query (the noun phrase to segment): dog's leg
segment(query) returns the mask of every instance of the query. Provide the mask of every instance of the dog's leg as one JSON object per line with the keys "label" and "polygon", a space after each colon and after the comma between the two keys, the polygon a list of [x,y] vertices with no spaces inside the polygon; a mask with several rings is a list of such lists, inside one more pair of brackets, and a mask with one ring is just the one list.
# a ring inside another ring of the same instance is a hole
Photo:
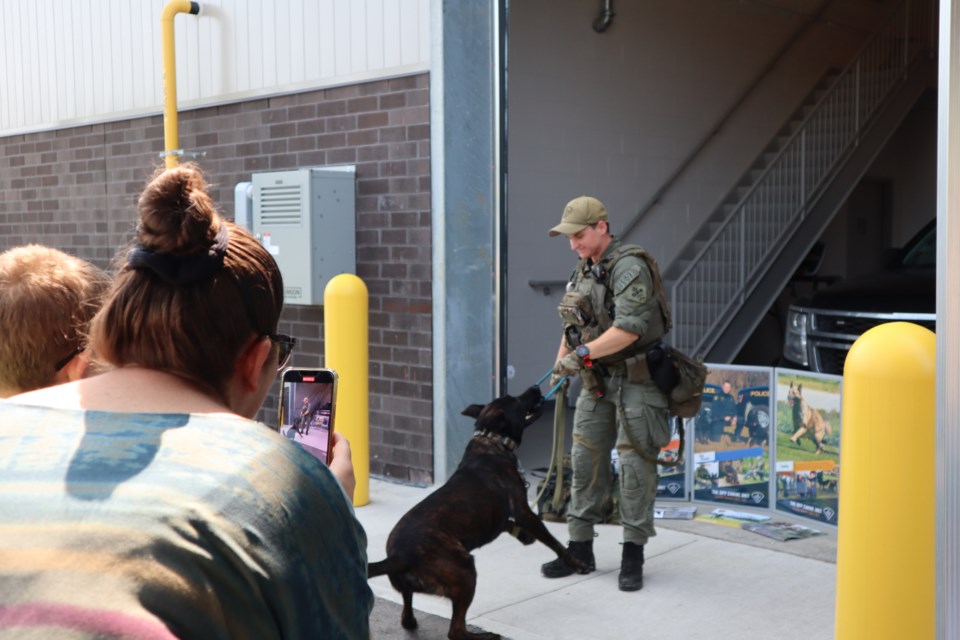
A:
{"label": "dog's leg", "polygon": [[456,565],[451,575],[456,575],[456,580],[447,583],[444,587],[444,595],[452,601],[452,613],[448,636],[449,640],[500,640],[501,636],[497,634],[485,632],[473,633],[468,630],[466,624],[466,613],[474,598],[477,575],[473,557],[468,552],[464,552],[461,556],[449,559]]}
{"label": "dog's leg", "polygon": [[806,427],[801,426],[791,437],[791,441],[795,444],[799,444],[799,440],[807,431]]}
{"label": "dog's leg", "polygon": [[401,624],[404,629],[411,630],[417,629],[418,623],[413,612],[412,603],[413,592],[409,590],[402,591],[403,604],[403,608],[401,616]]}
{"label": "dog's leg", "polygon": [[533,544],[537,540],[530,533],[518,524],[517,524],[515,520],[511,519],[513,525],[508,529],[508,533],[515,538],[525,546]]}

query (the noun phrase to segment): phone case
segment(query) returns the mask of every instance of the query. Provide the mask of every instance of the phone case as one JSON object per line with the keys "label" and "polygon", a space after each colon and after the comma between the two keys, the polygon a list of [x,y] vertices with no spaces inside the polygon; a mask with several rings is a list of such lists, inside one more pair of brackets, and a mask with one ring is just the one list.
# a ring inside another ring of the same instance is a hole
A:
{"label": "phone case", "polygon": [[278,432],[301,446],[324,463],[329,465],[332,449],[332,435],[335,425],[336,393],[338,376],[333,369],[313,369],[292,367],[284,370],[281,374],[281,384],[280,405],[278,411]]}

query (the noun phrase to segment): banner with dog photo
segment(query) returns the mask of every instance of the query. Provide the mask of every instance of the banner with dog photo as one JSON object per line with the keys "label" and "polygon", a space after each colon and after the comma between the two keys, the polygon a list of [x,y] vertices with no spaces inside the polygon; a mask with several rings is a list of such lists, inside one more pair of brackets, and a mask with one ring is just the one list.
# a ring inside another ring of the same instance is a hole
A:
{"label": "banner with dog photo", "polygon": [[771,395],[772,373],[771,368],[707,364],[710,370],[705,387],[701,409],[693,419],[693,469],[694,499],[761,507],[771,507],[770,464]]}
{"label": "banner with dog photo", "polygon": [[779,368],[775,371],[776,383],[776,442],[775,446],[776,474],[776,509],[834,525],[838,524],[842,376]]}
{"label": "banner with dog photo", "polygon": [[[686,474],[687,462],[690,456],[690,439],[692,419],[683,419],[684,431],[684,442],[681,462],[674,466],[658,464],[658,472],[659,478],[656,497],[658,500],[665,499],[688,499],[688,491]],[[671,416],[672,434],[671,440],[660,452],[659,459],[664,462],[671,463],[675,462],[681,454],[679,450],[680,444],[678,422],[681,418]]]}

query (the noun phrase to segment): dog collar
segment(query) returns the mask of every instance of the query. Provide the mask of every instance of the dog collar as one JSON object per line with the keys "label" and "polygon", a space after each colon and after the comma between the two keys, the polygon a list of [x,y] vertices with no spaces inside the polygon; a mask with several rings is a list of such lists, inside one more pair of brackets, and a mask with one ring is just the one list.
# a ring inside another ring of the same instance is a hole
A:
{"label": "dog collar", "polygon": [[508,436],[501,436],[493,432],[484,430],[476,430],[473,435],[474,438],[482,437],[497,441],[499,441],[507,450],[511,451],[515,450],[518,445],[518,443]]}

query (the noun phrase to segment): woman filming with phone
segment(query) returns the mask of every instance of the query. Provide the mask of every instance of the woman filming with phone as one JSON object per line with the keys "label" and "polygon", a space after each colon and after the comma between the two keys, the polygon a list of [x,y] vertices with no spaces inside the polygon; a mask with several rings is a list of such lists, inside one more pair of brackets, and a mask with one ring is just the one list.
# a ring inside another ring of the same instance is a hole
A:
{"label": "woman filming with phone", "polygon": [[158,172],[140,195],[136,243],[122,258],[117,279],[91,326],[89,344],[114,369],[95,377],[20,395],[0,405],[0,630],[56,636],[138,638],[367,638],[373,598],[366,579],[366,536],[352,509],[353,471],[347,440],[335,436],[330,468],[264,424],[253,421],[278,372],[288,362],[295,340],[276,333],[283,301],[282,277],[273,258],[251,234],[218,216],[198,167],[186,165]]}

